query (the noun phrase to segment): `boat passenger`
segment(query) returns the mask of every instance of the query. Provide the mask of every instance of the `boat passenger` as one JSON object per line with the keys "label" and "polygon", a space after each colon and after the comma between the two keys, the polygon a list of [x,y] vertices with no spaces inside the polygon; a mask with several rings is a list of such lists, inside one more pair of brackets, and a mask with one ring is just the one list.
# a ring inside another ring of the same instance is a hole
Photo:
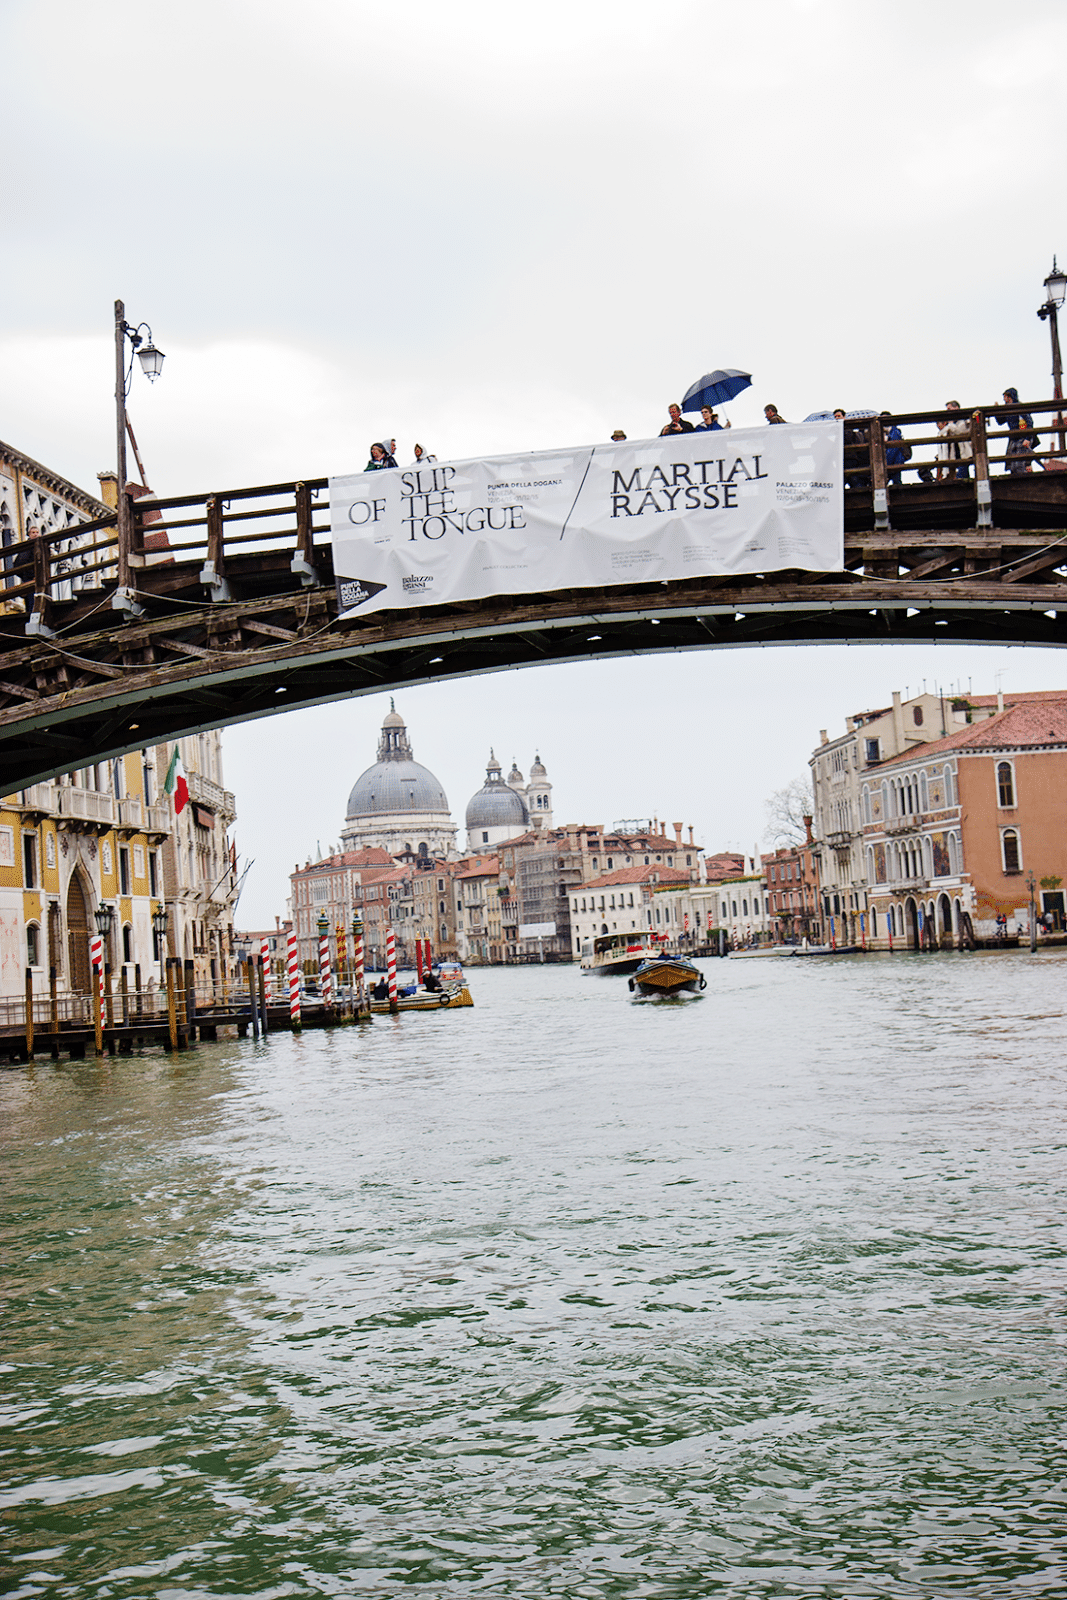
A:
{"label": "boat passenger", "polygon": [[424,989],[430,992],[439,992],[442,987],[440,980],[431,969],[425,974],[424,981]]}
{"label": "boat passenger", "polygon": [[387,979],[383,977],[372,987],[372,998],[380,1001],[389,999],[389,988]]}

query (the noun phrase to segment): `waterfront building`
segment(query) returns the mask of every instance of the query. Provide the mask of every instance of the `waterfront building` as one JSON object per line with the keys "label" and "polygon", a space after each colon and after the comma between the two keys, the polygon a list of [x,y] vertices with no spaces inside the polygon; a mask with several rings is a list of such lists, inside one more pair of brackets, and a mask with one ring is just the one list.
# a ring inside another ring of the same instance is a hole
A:
{"label": "waterfront building", "polygon": [[[179,814],[168,804],[171,827],[162,842],[163,890],[170,915],[167,936],[170,953],[192,962],[198,987],[215,986],[227,977],[233,948],[233,916],[239,891],[235,862],[226,835],[236,818],[235,796],[223,784],[221,732],[212,730],[177,740],[188,789],[188,802]],[[145,783],[153,796],[161,793],[175,745],[159,745],[145,765]]]}
{"label": "waterfront building", "polygon": [[755,858],[750,858],[747,868],[737,874],[708,884],[706,895],[701,897],[700,904],[706,918],[710,914],[714,921],[705,925],[705,941],[709,931],[724,930],[730,945],[737,947],[751,943],[770,941],[773,937],[773,918],[769,907],[766,878]]}
{"label": "waterfront building", "polygon": [[1001,928],[1010,933],[1029,931],[1031,872],[1036,913],[1057,929],[1063,927],[1067,853],[1064,795],[1067,791],[1067,694],[1026,694],[944,738],[886,761],[877,775],[869,774],[861,790],[866,875],[869,883],[869,940],[877,947],[930,948],[996,938]]}
{"label": "waterfront building", "polygon": [[617,932],[661,933],[673,938],[683,930],[676,909],[669,899],[659,900],[655,892],[659,887],[690,885],[684,869],[643,863],[605,872],[582,885],[570,894],[570,918],[574,959],[578,959],[585,945],[590,945],[595,937]]}
{"label": "waterfront building", "polygon": [[384,919],[382,912],[389,900],[382,881],[397,868],[393,858],[381,847],[354,851],[335,851],[318,861],[295,868],[290,878],[290,905],[293,930],[297,938],[298,956],[303,971],[309,975],[319,969],[319,918],[325,912],[329,929],[331,960],[337,962],[338,928],[342,930],[345,942],[350,940],[353,915],[358,910],[365,922],[365,950],[384,948]]}
{"label": "waterfront building", "polygon": [[845,735],[831,741],[824,729],[810,762],[814,801],[813,826],[825,932],[832,915],[837,943],[860,943],[860,917],[869,904],[869,888],[860,801],[861,791],[871,770],[898,756],[990,718],[1006,707],[1049,697],[1038,690],[994,695],[959,695],[921,694],[903,701],[898,691],[892,694],[892,706],[847,717]]}
{"label": "waterfront building", "polygon": [[[0,985],[4,994],[23,994],[27,969],[37,992],[48,992],[51,967],[55,967],[58,992],[90,992],[89,940],[97,930],[96,913],[102,904],[113,913],[104,954],[116,986],[156,985],[162,980],[161,953],[192,962],[198,987],[221,984],[232,968],[232,917],[238,884],[225,832],[235,817],[234,795],[221,785],[221,735],[213,732],[179,740],[190,798],[179,816],[162,790],[174,746],[158,746],[94,765],[17,793],[0,803]],[[152,925],[153,912],[162,904],[168,911],[166,950],[162,951]]]}
{"label": "waterfront building", "polygon": [[391,699],[390,710],[383,722],[375,763],[361,774],[350,792],[341,843],[343,853],[376,848],[414,864],[455,855],[456,833],[445,792],[437,778],[425,767],[416,762],[404,722]]}
{"label": "waterfront building", "polygon": [[804,940],[819,944],[823,939],[820,888],[818,878],[818,855],[812,833],[812,817],[804,817],[807,837],[804,843],[782,847],[761,856],[768,916],[775,941]]}
{"label": "waterfront building", "polygon": [[478,964],[501,963],[504,958],[499,888],[500,884],[500,863],[496,855],[472,857],[456,865],[454,876],[456,942],[459,959],[465,963]]}

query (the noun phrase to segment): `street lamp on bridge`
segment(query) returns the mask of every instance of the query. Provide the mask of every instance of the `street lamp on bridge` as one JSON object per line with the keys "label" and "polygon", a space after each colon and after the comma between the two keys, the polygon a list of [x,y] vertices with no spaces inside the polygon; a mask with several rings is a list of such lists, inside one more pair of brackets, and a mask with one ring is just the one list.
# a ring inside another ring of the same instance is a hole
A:
{"label": "street lamp on bridge", "polygon": [[[124,303],[119,299],[115,303],[116,406],[117,412],[117,492],[118,585],[111,607],[122,611],[129,617],[142,615],[142,609],[135,600],[130,580],[129,558],[131,546],[132,518],[129,499],[126,493],[126,440],[128,431],[136,453],[136,445],[126,412],[126,403],[133,367],[133,354],[137,355],[145,375],[152,383],[158,377],[165,357],[155,346],[151,329],[146,322],[133,326],[126,321]],[[126,356],[127,339],[131,347],[128,366]]]}
{"label": "street lamp on bridge", "polygon": [[[1053,399],[1062,401],[1062,366],[1058,327],[1058,311],[1064,301],[1067,290],[1067,274],[1058,269],[1055,254],[1052,271],[1044,281],[1046,301],[1036,312],[1040,319],[1049,321],[1052,353]],[[1065,448],[1063,417],[1061,412],[1054,421],[1058,424],[1060,452]]]}

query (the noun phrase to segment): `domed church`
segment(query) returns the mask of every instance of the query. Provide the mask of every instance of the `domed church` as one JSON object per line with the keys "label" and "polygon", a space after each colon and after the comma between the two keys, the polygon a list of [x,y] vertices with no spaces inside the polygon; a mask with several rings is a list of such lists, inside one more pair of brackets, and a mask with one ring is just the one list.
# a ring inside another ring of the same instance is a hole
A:
{"label": "domed church", "polygon": [[491,750],[484,784],[471,799],[466,810],[467,847],[469,851],[487,850],[532,829],[552,827],[551,786],[547,779],[547,773],[538,755],[531,770],[529,786],[524,783],[522,774],[514,762],[507,781],[503,780],[501,767]]}
{"label": "domed church", "polygon": [[377,846],[392,855],[408,854],[428,859],[446,858],[455,851],[457,830],[452,822],[447,798],[440,782],[429,770],[415,761],[404,721],[390,700],[390,712],[384,717],[375,764],[362,773],[351,790],[341,842],[344,850],[358,850]]}

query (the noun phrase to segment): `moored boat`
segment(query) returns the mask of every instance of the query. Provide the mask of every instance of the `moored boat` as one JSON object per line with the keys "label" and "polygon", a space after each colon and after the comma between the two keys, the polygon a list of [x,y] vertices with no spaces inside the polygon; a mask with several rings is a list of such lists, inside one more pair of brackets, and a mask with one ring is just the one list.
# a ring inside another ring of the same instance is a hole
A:
{"label": "moored boat", "polygon": [[629,991],[649,995],[672,995],[684,992],[698,992],[706,988],[706,978],[694,964],[684,958],[659,955],[644,961],[629,980]]}
{"label": "moored boat", "polygon": [[[402,978],[398,981],[395,1007],[396,1011],[434,1011],[442,1009],[472,1007],[474,1003],[460,961],[439,961],[433,969],[429,988],[422,982]],[[371,989],[369,1001],[370,1009],[373,1014],[390,1014],[394,1008],[387,995],[380,992],[387,987],[383,979]]]}
{"label": "moored boat", "polygon": [[[474,1006],[473,999],[465,983],[456,988],[433,991],[418,990],[414,994],[398,995],[396,1006],[397,1011],[437,1011],[443,1009],[458,1009]],[[389,1000],[371,999],[370,1009],[373,1014],[389,1014],[392,1008]]]}

